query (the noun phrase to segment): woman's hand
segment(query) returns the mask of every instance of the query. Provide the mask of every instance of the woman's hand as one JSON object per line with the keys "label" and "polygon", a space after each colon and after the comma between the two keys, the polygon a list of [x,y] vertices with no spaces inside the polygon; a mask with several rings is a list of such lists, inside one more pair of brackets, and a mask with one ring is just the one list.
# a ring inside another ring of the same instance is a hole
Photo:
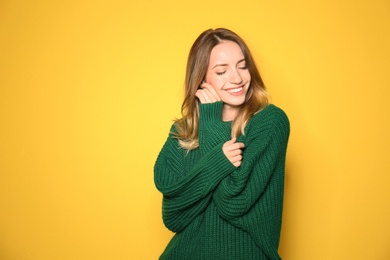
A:
{"label": "woman's hand", "polygon": [[200,86],[195,95],[199,99],[201,103],[212,103],[222,100],[211,85],[205,82],[203,82]]}
{"label": "woman's hand", "polygon": [[233,137],[232,139],[224,143],[222,149],[224,153],[227,158],[235,167],[239,167],[241,165],[242,161],[242,149],[245,147],[244,143],[238,142],[236,142],[236,137]]}

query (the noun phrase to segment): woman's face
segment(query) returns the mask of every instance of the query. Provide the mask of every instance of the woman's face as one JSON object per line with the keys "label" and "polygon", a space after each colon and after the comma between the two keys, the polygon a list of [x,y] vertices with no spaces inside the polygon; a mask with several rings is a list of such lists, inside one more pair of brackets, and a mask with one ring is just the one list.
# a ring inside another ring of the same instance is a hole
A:
{"label": "woman's face", "polygon": [[245,102],[246,96],[251,80],[251,76],[248,70],[244,56],[238,44],[231,41],[224,41],[213,48],[210,55],[210,60],[205,79],[207,83],[211,84],[214,89],[224,103],[224,109],[230,109],[237,110],[239,106]]}

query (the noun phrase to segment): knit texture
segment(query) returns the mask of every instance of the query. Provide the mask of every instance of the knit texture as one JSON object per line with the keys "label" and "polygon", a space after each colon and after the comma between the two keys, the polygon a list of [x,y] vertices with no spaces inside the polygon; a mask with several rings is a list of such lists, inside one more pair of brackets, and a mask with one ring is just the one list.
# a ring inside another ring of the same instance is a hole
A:
{"label": "knit texture", "polygon": [[179,146],[178,141],[171,135],[175,130],[174,124],[167,140],[157,158],[154,169],[155,185],[163,195],[162,209],[163,221],[167,228],[176,233],[159,259],[184,260],[248,260],[281,259],[278,252],[282,216],[284,183],[285,160],[290,128],[288,118],[281,109],[273,105],[269,105],[251,118],[245,130],[245,135],[240,136],[237,141],[245,143],[241,167],[236,168],[227,158],[222,151],[223,144],[230,139],[231,122],[222,122],[222,102],[200,105],[199,135],[199,147],[189,152]]}

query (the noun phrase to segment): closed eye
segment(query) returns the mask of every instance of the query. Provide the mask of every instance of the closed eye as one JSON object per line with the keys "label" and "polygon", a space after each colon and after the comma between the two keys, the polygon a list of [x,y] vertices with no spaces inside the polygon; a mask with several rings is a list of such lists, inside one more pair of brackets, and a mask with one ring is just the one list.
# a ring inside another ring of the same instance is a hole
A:
{"label": "closed eye", "polygon": [[245,70],[249,68],[247,67],[245,59],[240,60],[237,64],[237,67],[240,69]]}

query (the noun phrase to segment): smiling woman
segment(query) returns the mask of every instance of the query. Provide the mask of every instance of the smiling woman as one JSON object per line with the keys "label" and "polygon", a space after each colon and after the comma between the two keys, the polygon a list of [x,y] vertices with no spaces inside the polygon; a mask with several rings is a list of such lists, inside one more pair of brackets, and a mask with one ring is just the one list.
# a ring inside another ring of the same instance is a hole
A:
{"label": "smiling woman", "polygon": [[163,220],[167,228],[176,233],[159,259],[251,259],[255,260],[280,259],[278,252],[283,205],[285,157],[289,135],[289,120],[281,109],[268,103],[268,95],[248,48],[242,39],[232,31],[220,28],[215,30],[208,30],[201,34],[192,46],[187,63],[186,88],[186,96],[182,108],[183,117],[175,122],[155,164],[155,183],[157,188],[163,195]]}
{"label": "smiling woman", "polygon": [[[183,169],[178,175],[167,174],[165,183],[158,182],[164,193],[164,222],[172,229],[190,222],[174,239],[182,250],[195,248],[190,259],[212,248],[220,249],[221,257],[236,249],[228,259],[236,257],[238,251],[248,249],[240,260],[250,254],[253,243],[227,248],[239,223],[230,224],[234,216],[244,226],[260,206],[248,207],[248,199],[256,200],[254,190],[262,191],[260,186],[244,190],[253,180],[244,180],[255,145],[252,137],[265,132],[254,123],[263,121],[273,108],[268,106],[250,118],[243,136],[237,142],[245,142],[242,163],[235,173],[218,183],[216,188],[208,193],[223,168],[217,164],[207,180],[195,172],[205,165],[213,167],[212,147],[231,139],[231,132],[240,131],[241,124],[219,120],[223,103],[201,103],[195,95],[207,72],[211,50],[221,42],[211,37],[210,49],[200,48],[190,57],[198,59],[189,69],[189,97],[181,117],[180,110],[187,54],[196,37],[206,28],[224,26],[238,32],[250,47],[273,103],[284,109],[291,122],[285,176],[282,230],[280,238],[279,255],[286,260],[390,259],[390,119],[390,0],[365,1],[347,0],[311,1],[252,1],[197,1],[190,5],[183,1],[93,1],[87,0],[54,1],[2,0],[0,7],[0,260],[54,260],[158,259],[173,235],[163,224],[161,218],[161,193],[156,190],[153,180],[153,166],[166,138],[172,118],[179,117],[172,134],[176,135],[182,121],[186,135],[180,135],[167,158],[166,168]],[[247,95],[257,86],[256,72],[245,47],[232,39],[224,40],[238,43],[252,79]],[[269,218],[257,218],[261,231],[271,234]],[[193,192],[188,186],[188,197],[174,204],[185,185],[194,185]],[[197,193],[211,194],[213,199],[207,204]],[[181,148],[201,140],[199,147]],[[172,243],[164,254],[178,250]],[[196,216],[195,209],[203,204],[205,209]],[[248,226],[238,232],[255,233]],[[199,114],[191,111],[200,111],[201,120],[191,120]],[[166,189],[171,182],[177,193]],[[234,196],[241,190],[249,197]],[[183,245],[185,241],[194,243],[193,247]],[[237,216],[247,208],[247,216]],[[184,154],[174,160],[177,151]],[[221,217],[214,215],[216,206]]]}
{"label": "smiling woman", "polygon": [[[219,96],[223,102],[222,121],[232,121],[236,116],[240,106],[243,105],[246,99],[246,95],[251,81],[251,76],[246,65],[244,56],[238,44],[232,41],[223,41],[212,49],[210,56],[210,60],[204,83],[201,85],[201,89],[197,91],[196,96],[200,99],[201,103],[209,103],[219,101]],[[207,98],[211,95],[212,99]]]}

